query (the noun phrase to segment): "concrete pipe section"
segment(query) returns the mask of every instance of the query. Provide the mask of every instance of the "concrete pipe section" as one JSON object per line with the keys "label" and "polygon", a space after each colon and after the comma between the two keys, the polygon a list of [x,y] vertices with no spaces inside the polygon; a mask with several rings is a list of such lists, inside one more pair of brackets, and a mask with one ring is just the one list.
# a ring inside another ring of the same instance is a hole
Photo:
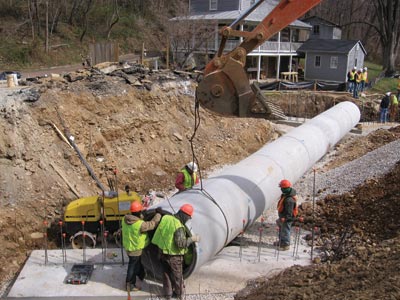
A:
{"label": "concrete pipe section", "polygon": [[[156,206],[172,213],[178,211],[180,206],[189,202],[194,208],[194,216],[187,224],[187,229],[194,234],[199,234],[201,239],[193,248],[193,257],[191,263],[184,266],[184,276],[187,277],[197,269],[211,259],[229,243],[240,234],[242,230],[250,225],[267,209],[274,205],[280,196],[279,181],[285,178],[294,183],[319,160],[359,122],[360,112],[357,106],[350,102],[342,102],[289,132],[273,142],[267,144],[249,157],[211,177],[202,181],[202,191],[198,185],[194,189],[176,194]],[[153,247],[149,247],[146,257],[151,257],[151,261],[146,260],[145,264],[146,268],[150,273],[154,273],[156,267],[159,263]]]}

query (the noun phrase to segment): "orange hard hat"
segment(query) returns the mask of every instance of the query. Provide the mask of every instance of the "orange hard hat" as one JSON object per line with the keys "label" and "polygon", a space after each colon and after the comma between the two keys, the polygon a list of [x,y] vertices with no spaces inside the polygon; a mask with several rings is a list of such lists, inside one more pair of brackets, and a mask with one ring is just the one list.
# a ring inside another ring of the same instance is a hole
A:
{"label": "orange hard hat", "polygon": [[193,216],[194,209],[192,205],[188,204],[185,204],[180,207],[180,210],[191,217]]}
{"label": "orange hard hat", "polygon": [[284,179],[280,181],[279,186],[281,188],[290,188],[292,186],[290,181],[286,179]]}
{"label": "orange hard hat", "polygon": [[130,211],[134,213],[135,212],[139,212],[143,210],[143,207],[141,203],[137,201],[133,201],[130,206]]}

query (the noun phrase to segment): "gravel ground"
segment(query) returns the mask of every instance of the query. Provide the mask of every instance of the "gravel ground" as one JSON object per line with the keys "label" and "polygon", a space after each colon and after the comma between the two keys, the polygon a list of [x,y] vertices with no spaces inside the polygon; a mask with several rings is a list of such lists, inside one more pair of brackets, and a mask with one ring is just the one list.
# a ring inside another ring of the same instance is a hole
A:
{"label": "gravel ground", "polygon": [[[361,157],[346,164],[323,173],[316,170],[315,179],[315,190],[316,192],[315,199],[318,200],[322,199],[329,194],[342,194],[350,191],[366,181],[365,180],[379,177],[384,174],[388,173],[399,159],[400,140],[397,140],[368,153]],[[313,191],[314,172],[311,170],[296,183],[294,187],[302,196],[304,198],[312,199]]]}

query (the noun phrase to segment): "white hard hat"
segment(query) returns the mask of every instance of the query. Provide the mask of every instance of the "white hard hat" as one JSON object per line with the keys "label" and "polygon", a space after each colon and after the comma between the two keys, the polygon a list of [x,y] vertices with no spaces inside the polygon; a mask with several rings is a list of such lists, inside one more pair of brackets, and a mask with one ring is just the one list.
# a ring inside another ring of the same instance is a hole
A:
{"label": "white hard hat", "polygon": [[386,96],[390,96],[391,94],[391,92],[387,92],[386,95]]}
{"label": "white hard hat", "polygon": [[354,65],[353,70],[356,70],[358,68],[355,66]]}
{"label": "white hard hat", "polygon": [[367,67],[364,67],[364,70],[367,71]]}
{"label": "white hard hat", "polygon": [[191,171],[196,172],[198,171],[198,167],[196,163],[194,162],[189,162],[189,164],[188,162],[186,166],[191,170]]}

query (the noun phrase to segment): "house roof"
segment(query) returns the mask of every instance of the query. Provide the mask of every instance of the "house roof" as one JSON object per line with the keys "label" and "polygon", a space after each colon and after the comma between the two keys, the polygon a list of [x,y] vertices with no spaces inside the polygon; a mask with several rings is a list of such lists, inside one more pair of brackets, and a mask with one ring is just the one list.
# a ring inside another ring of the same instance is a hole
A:
{"label": "house roof", "polygon": [[348,54],[358,43],[365,55],[367,54],[365,49],[360,41],[350,40],[323,39],[308,39],[298,50],[298,52],[322,52],[341,53]]}
{"label": "house roof", "polygon": [[340,26],[334,23],[320,17],[316,16],[310,16],[312,17],[303,18],[302,21],[306,23],[311,23],[309,22],[316,21],[313,23],[317,23],[323,25],[334,27],[340,27]]}
{"label": "house roof", "polygon": [[[225,21],[228,23],[232,22],[237,19],[247,11],[247,9],[243,9],[241,10],[227,11],[215,12],[204,14],[195,14],[188,16],[184,16],[178,17],[171,19],[172,21],[177,20],[203,20],[208,21],[212,20],[219,21]],[[279,1],[271,0],[264,2],[254,11],[243,20],[248,23],[253,23],[258,24],[275,8]],[[312,28],[312,26],[299,20],[296,20],[288,26],[294,27],[310,29]]]}

